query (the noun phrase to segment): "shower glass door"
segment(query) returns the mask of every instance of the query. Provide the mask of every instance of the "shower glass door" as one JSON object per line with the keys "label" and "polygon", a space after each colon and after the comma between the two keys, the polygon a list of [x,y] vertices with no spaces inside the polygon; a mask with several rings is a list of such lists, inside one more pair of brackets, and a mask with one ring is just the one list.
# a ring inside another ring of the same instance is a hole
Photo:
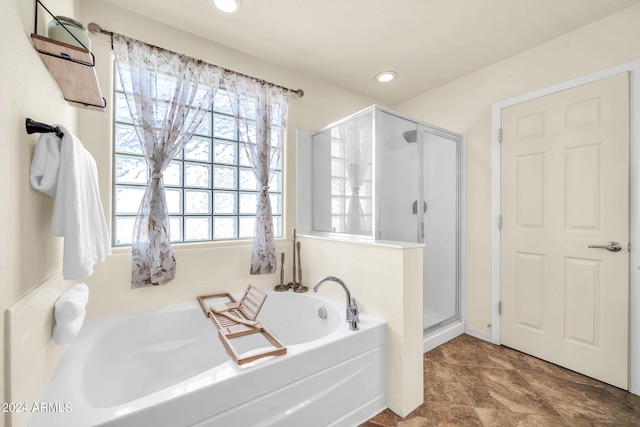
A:
{"label": "shower glass door", "polygon": [[426,333],[443,325],[456,321],[460,318],[459,239],[460,213],[459,136],[437,128],[422,124],[387,111],[378,110],[376,117],[376,141],[379,201],[376,207],[379,218],[375,239],[424,243],[423,276],[423,328]]}
{"label": "shower glass door", "polygon": [[422,192],[424,196],[425,210],[422,217],[424,233],[422,240],[425,244],[423,264],[424,283],[423,302],[424,313],[423,326],[426,333],[442,325],[458,320],[460,307],[459,282],[459,237],[458,233],[460,215],[458,139],[452,139],[451,135],[421,126],[422,141]]}
{"label": "shower glass door", "polygon": [[376,239],[381,240],[412,242],[421,242],[419,232],[420,216],[413,212],[413,205],[419,204],[421,158],[417,141],[418,123],[383,111],[377,111],[376,120],[376,133],[377,137],[376,146],[377,153],[376,162],[378,174],[378,195],[376,209],[378,216]]}

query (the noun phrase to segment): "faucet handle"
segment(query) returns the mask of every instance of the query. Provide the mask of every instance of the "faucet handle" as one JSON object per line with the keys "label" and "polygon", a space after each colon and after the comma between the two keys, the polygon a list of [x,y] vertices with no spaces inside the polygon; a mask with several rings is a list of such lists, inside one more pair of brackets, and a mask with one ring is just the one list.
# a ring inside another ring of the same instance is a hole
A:
{"label": "faucet handle", "polygon": [[351,297],[350,304],[347,308],[347,320],[350,324],[350,330],[358,330],[359,314],[359,310],[355,300],[355,298]]}
{"label": "faucet handle", "polygon": [[357,321],[359,320],[358,318],[359,310],[354,297],[351,297],[351,299],[349,309],[351,311],[353,319]]}

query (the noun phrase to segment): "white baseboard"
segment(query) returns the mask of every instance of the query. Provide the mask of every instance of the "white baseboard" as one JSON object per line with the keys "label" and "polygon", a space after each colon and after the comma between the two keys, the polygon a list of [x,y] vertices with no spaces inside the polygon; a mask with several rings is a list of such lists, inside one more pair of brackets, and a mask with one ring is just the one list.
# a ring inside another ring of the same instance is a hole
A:
{"label": "white baseboard", "polygon": [[439,346],[464,333],[466,328],[462,322],[456,322],[442,327],[439,329],[425,336],[423,342],[423,352],[427,352]]}
{"label": "white baseboard", "polygon": [[486,341],[491,343],[492,341],[491,336],[487,334],[478,332],[476,331],[465,327],[464,332],[465,333],[476,338]]}

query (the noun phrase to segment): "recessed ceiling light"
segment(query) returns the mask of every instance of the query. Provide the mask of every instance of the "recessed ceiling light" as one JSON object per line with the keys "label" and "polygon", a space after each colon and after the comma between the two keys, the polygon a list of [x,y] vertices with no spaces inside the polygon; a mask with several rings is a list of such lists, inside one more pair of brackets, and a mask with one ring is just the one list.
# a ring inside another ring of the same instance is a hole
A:
{"label": "recessed ceiling light", "polygon": [[396,77],[397,73],[393,71],[385,71],[380,73],[375,76],[375,79],[380,82],[388,82],[392,80]]}
{"label": "recessed ceiling light", "polygon": [[231,13],[235,12],[240,9],[241,5],[240,0],[213,0],[214,6],[221,11],[227,13]]}

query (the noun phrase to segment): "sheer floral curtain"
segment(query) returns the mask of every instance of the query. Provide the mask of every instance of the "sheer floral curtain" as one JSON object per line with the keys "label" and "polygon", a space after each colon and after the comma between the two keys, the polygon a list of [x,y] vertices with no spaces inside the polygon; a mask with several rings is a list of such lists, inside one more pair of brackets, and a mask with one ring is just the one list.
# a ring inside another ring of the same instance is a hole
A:
{"label": "sheer floral curtain", "polygon": [[223,72],[221,68],[114,33],[113,42],[117,68],[135,130],[151,173],[135,223],[132,247],[132,288],[166,284],[175,278],[176,265],[169,235],[169,223],[162,175],[167,166],[191,138],[199,126],[216,93]]}
{"label": "sheer floral curtain", "polygon": [[347,211],[345,228],[347,233],[356,234],[371,234],[370,222],[366,219],[371,216],[371,188],[365,188],[365,179],[370,172],[372,163],[373,131],[373,125],[372,114],[367,113],[353,118],[344,124],[345,128],[345,168],[349,186],[350,194]]}
{"label": "sheer floral curtain", "polygon": [[290,90],[242,75],[225,75],[224,83],[228,92],[238,127],[240,140],[242,141],[256,178],[260,186],[260,191],[257,207],[250,273],[258,275],[275,273],[277,268],[271,203],[269,195],[269,184],[279,163],[287,120]]}

